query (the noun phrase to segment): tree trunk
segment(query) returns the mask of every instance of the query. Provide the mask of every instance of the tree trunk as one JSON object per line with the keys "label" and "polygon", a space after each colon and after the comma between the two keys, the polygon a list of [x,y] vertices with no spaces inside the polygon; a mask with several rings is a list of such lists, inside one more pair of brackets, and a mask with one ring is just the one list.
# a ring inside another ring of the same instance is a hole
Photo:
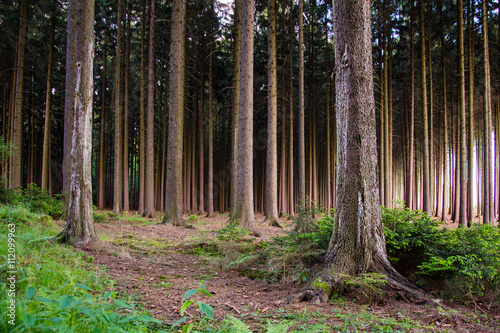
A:
{"label": "tree trunk", "polygon": [[491,170],[492,152],[492,140],[491,135],[492,131],[491,102],[491,79],[490,72],[489,49],[488,24],[487,0],[483,0],[482,5],[483,42],[484,62],[484,78],[485,82],[484,103],[484,143],[485,149],[483,154],[484,158],[483,164],[484,174],[484,184],[483,189],[484,193],[483,200],[483,223],[485,224],[489,223],[493,224],[495,217],[492,210],[493,196],[493,171]]}
{"label": "tree trunk", "polygon": [[[210,40],[209,70],[209,113],[208,136],[208,173],[207,196],[207,217],[214,217],[214,199],[213,176],[213,139],[213,111],[214,106],[213,99],[214,84],[213,75],[213,52],[214,36],[215,32],[213,28],[214,12],[214,0],[211,0],[210,4],[211,8]],[[199,195],[204,195],[204,192]]]}
{"label": "tree trunk", "polygon": [[124,101],[124,110],[123,114],[124,118],[123,135],[123,206],[123,210],[127,212],[130,208],[129,189],[129,116],[130,112],[129,107],[129,91],[130,45],[131,41],[130,18],[130,3],[127,1],[127,24],[125,46],[124,71],[124,93],[123,97]]}
{"label": "tree trunk", "polygon": [[303,25],[303,0],[299,0],[299,131],[298,129],[299,136],[298,140],[299,142],[299,146],[298,187],[298,200],[300,205],[304,205],[306,200],[305,169],[305,149],[304,108],[304,48]]}
{"label": "tree trunk", "polygon": [[69,114],[72,118],[71,131],[71,143],[68,157],[70,168],[70,179],[66,179],[65,183],[70,185],[69,192],[69,202],[65,227],[57,237],[59,241],[72,244],[76,246],[84,246],[98,238],[94,229],[92,205],[91,164],[92,126],[93,71],[94,41],[94,0],[71,0],[69,4],[68,17],[68,38],[67,53],[73,56],[68,58],[68,78],[76,80],[71,86],[73,90],[66,89],[66,100],[68,104],[65,110],[70,110]]}
{"label": "tree trunk", "polygon": [[98,194],[97,205],[98,209],[104,209],[105,207],[106,190],[105,177],[106,173],[105,148],[105,130],[106,126],[105,117],[106,111],[105,113],[106,105],[105,103],[106,99],[106,93],[107,63],[107,38],[105,38],[104,41],[103,63],[101,99],[102,104],[101,105],[100,126],[99,151],[98,178]]}
{"label": "tree trunk", "polygon": [[234,19],[234,31],[235,39],[234,37],[233,70],[233,90],[232,111],[231,116],[232,120],[231,129],[232,152],[231,161],[230,201],[231,213],[231,219],[234,219],[237,200],[237,190],[238,154],[238,134],[239,132],[238,115],[240,99],[241,62],[241,15],[242,5],[241,0],[235,0]]}
{"label": "tree trunk", "polygon": [[20,4],[20,20],[18,40],[17,51],[16,72],[15,76],[16,78],[14,90],[13,131],[12,142],[14,148],[12,152],[12,162],[11,167],[12,181],[10,184],[10,188],[15,188],[23,186],[23,175],[22,154],[23,150],[22,146],[23,136],[23,100],[25,51],[26,47],[27,33],[27,22],[28,0],[22,0]]}
{"label": "tree trunk", "polygon": [[268,72],[268,101],[267,109],[268,113],[267,126],[267,152],[266,177],[266,205],[265,209],[266,215],[265,219],[268,225],[280,227],[278,220],[277,202],[277,191],[278,187],[277,174],[277,111],[277,74],[276,41],[276,0],[268,0],[269,15],[268,36],[268,62],[267,66]]}
{"label": "tree trunk", "polygon": [[254,0],[242,0],[241,47],[241,53],[240,62],[241,66],[240,97],[238,120],[239,125],[238,138],[238,143],[237,200],[235,213],[231,220],[235,223],[248,230],[255,236],[261,236],[256,227],[254,214],[253,175],[253,67],[254,61],[253,57],[254,43],[253,31],[254,27]]}
{"label": "tree trunk", "polygon": [[155,51],[154,47],[155,29],[155,0],[151,0],[150,4],[149,31],[148,73],[148,87],[147,104],[146,145],[147,147],[145,171],[146,176],[145,183],[145,210],[143,215],[148,218],[154,218],[156,214],[155,208],[154,167],[154,113],[155,104],[154,106],[155,82],[154,74],[155,68]]}
{"label": "tree trunk", "polygon": [[420,32],[421,54],[421,71],[422,81],[421,80],[422,93],[423,126],[423,141],[424,145],[423,152],[423,211],[430,215],[431,211],[430,192],[429,188],[430,184],[429,176],[430,178],[429,153],[430,146],[429,143],[429,124],[428,117],[427,94],[426,64],[425,28],[424,9],[423,0],[419,0],[420,8]]}
{"label": "tree trunk", "polygon": [[52,79],[52,69],[54,45],[54,39],[56,23],[56,14],[54,10],[51,20],[51,31],[49,41],[49,49],[47,73],[46,94],[45,116],[43,144],[42,161],[41,191],[47,191],[48,189],[49,171],[50,173],[49,165],[49,161],[51,157],[50,151],[51,145],[51,115]]}
{"label": "tree trunk", "polygon": [[346,275],[352,276],[369,272],[385,273],[389,282],[397,279],[405,283],[404,278],[397,273],[388,261],[385,246],[385,240],[382,223],[377,180],[377,160],[375,106],[373,91],[373,83],[370,0],[352,0],[350,1],[334,1],[334,26],[336,55],[337,147],[337,191],[334,229],[325,260],[324,270],[319,274],[323,281],[331,285],[341,284]]}
{"label": "tree trunk", "polygon": [[185,30],[186,0],[174,0],[172,6],[172,18],[173,16],[171,35],[170,60],[169,103],[168,147],[167,156],[168,165],[167,172],[167,180],[165,210],[165,216],[162,223],[171,223],[178,226],[182,226],[186,224],[182,217],[182,149],[184,110],[184,89],[185,39]]}
{"label": "tree trunk", "polygon": [[468,20],[468,51],[469,73],[469,123],[468,168],[468,201],[469,199],[468,221],[473,223],[475,216],[474,208],[476,203],[476,201],[473,189],[474,185],[475,166],[474,159],[474,36],[474,29],[473,25],[474,17],[474,5],[468,0],[468,13],[469,11]]}
{"label": "tree trunk", "polygon": [[115,72],[115,116],[114,123],[115,127],[114,148],[114,185],[113,212],[117,214],[122,211],[123,207],[123,137],[122,133],[123,121],[123,107],[122,84],[122,54],[123,32],[123,0],[118,0],[117,29],[117,40]]}
{"label": "tree trunk", "polygon": [[289,30],[290,42],[290,54],[289,58],[290,66],[290,78],[289,82],[290,86],[289,97],[289,113],[290,121],[289,144],[289,179],[288,177],[289,185],[289,214],[293,216],[295,212],[295,201],[294,197],[295,193],[294,178],[294,102],[293,87],[294,83],[293,76],[293,38],[294,27],[293,20],[293,0],[290,0],[290,18],[289,16],[290,24]]}
{"label": "tree trunk", "polygon": [[414,148],[415,116],[415,70],[414,66],[415,62],[414,37],[414,2],[411,0],[410,37],[411,50],[410,59],[411,82],[410,105],[409,132],[408,166],[406,182],[407,182],[406,187],[407,190],[406,195],[406,204],[410,209],[414,209],[413,200],[414,178],[414,160],[415,152]]}
{"label": "tree trunk", "polygon": [[145,73],[146,63],[146,56],[145,52],[146,44],[145,40],[146,28],[146,0],[142,0],[141,40],[141,54],[140,77],[140,109],[139,132],[139,169],[138,214],[143,215],[145,211],[144,203],[145,199],[145,161],[146,157],[145,150],[145,114],[146,92],[146,77]]}
{"label": "tree trunk", "polygon": [[463,227],[467,226],[467,210],[466,212],[467,204],[467,159],[466,134],[465,87],[465,66],[464,43],[463,20],[463,0],[458,0],[458,44],[459,84],[460,94],[459,98],[460,118],[460,147],[459,151],[460,155],[460,190],[459,194],[460,198],[459,227]]}

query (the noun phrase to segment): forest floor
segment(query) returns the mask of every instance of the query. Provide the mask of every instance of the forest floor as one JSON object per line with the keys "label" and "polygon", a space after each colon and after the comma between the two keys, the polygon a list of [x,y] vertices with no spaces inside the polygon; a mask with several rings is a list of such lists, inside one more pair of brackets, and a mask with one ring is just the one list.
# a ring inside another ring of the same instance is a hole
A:
{"label": "forest floor", "polygon": [[[123,217],[109,217],[96,223],[97,233],[102,241],[83,249],[93,261],[97,269],[104,270],[115,283],[111,288],[126,296],[134,295],[154,317],[171,324],[181,318],[179,313],[185,292],[204,284],[213,297],[202,300],[213,307],[215,320],[219,323],[230,315],[244,322],[255,332],[266,332],[265,328],[285,321],[290,324],[289,332],[440,332],[500,332],[500,313],[486,310],[488,305],[474,303],[467,305],[458,302],[440,301],[443,306],[420,305],[393,299],[386,300],[379,304],[361,304],[352,298],[340,297],[325,304],[315,305],[307,303],[287,303],[287,297],[300,291],[302,287],[296,283],[279,281],[269,282],[256,278],[250,278],[251,274],[244,274],[232,266],[228,267],[229,261],[223,258],[210,256],[204,249],[209,246],[217,230],[226,227],[228,218],[225,214],[211,218],[202,217],[198,220],[190,220],[190,228],[175,227],[169,224],[159,224],[161,218],[146,219],[130,213]],[[283,229],[258,224],[258,229],[263,235],[259,238],[249,237],[253,243],[264,242],[275,236],[283,235],[291,226],[291,221],[280,219]],[[191,308],[185,313],[192,317],[194,313]],[[257,221],[262,222],[265,217],[257,215]],[[108,214],[100,210],[99,214]]]}

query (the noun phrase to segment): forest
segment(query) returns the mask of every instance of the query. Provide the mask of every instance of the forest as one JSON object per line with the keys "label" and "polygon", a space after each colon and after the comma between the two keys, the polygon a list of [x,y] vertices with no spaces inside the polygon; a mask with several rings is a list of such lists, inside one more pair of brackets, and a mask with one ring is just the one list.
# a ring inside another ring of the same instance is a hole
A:
{"label": "forest", "polygon": [[[326,1],[318,0],[195,0],[81,0],[38,2],[27,0],[9,0],[0,2],[0,85],[1,89],[0,180],[0,219],[5,226],[0,235],[2,253],[16,250],[19,281],[14,325],[8,321],[7,299],[2,303],[0,327],[10,330],[142,331],[223,332],[290,332],[369,331],[493,330],[498,326],[500,259],[500,5],[499,0],[373,0]],[[8,290],[7,276],[10,260],[0,270],[2,292]],[[421,303],[434,305],[430,315],[418,311]],[[308,303],[301,318],[292,305]],[[382,304],[375,314],[365,316],[375,304]],[[310,312],[319,304],[324,307],[322,314]],[[270,288],[268,299],[258,294]],[[77,247],[71,251],[60,242]]]}

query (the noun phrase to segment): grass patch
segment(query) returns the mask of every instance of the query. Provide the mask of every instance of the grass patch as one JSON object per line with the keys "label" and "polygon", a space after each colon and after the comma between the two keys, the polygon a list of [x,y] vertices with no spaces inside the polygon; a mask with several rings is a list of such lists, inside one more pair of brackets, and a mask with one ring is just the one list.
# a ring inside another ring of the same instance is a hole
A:
{"label": "grass patch", "polygon": [[[120,297],[114,292],[106,289],[112,289],[114,283],[103,270],[91,264],[93,257],[68,246],[49,241],[58,233],[57,228],[46,218],[34,213],[22,206],[5,206],[0,206],[0,219],[2,228],[0,232],[0,253],[7,253],[8,235],[8,224],[16,224],[16,271],[15,320],[9,324],[7,314],[8,299],[3,297],[0,301],[1,314],[0,319],[0,331],[9,332],[27,331],[36,332],[54,331],[59,332],[121,332],[125,331],[146,332],[156,331],[166,325],[151,317],[131,296],[125,299]],[[11,276],[10,268],[3,264],[0,268],[0,287],[2,294],[7,294],[7,277]]]}

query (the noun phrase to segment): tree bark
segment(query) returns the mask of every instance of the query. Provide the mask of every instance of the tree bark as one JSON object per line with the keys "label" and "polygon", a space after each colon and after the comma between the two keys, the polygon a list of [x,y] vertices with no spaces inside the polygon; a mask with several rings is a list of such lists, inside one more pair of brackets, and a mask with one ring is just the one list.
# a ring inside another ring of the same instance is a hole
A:
{"label": "tree bark", "polygon": [[237,200],[237,190],[238,154],[238,136],[239,130],[238,117],[240,94],[241,66],[241,12],[242,6],[241,0],[235,0],[234,5],[234,31],[235,39],[234,37],[233,70],[233,90],[232,111],[231,116],[232,120],[231,129],[232,152],[231,161],[230,199],[231,215],[231,219],[234,219]]}
{"label": "tree bark", "polygon": [[491,135],[492,131],[491,102],[491,78],[490,71],[489,48],[488,25],[488,14],[487,9],[488,1],[484,0],[482,2],[482,14],[483,36],[484,68],[484,79],[485,83],[484,102],[484,145],[485,147],[483,164],[484,174],[484,184],[483,189],[484,193],[483,200],[483,223],[486,224],[490,223],[493,224],[495,218],[493,212],[492,206],[493,202],[493,171],[491,170],[492,154],[492,140]]}
{"label": "tree bark", "polygon": [[277,92],[276,33],[276,0],[268,0],[269,15],[268,30],[268,62],[267,66],[268,70],[268,101],[267,109],[268,113],[267,126],[267,154],[266,177],[266,205],[265,209],[266,215],[265,221],[271,226],[281,227],[278,221],[277,203],[277,190],[278,188],[277,173]]}
{"label": "tree bark", "polygon": [[145,114],[146,92],[146,77],[145,73],[146,63],[145,41],[147,16],[146,15],[146,0],[142,0],[141,40],[141,53],[140,76],[140,109],[139,132],[139,169],[138,214],[143,215],[145,211],[144,203],[145,199],[145,161],[146,157],[145,150]]}
{"label": "tree bark", "polygon": [[68,104],[66,110],[71,111],[68,115],[72,118],[71,131],[71,143],[68,157],[70,168],[70,177],[65,183],[69,184],[69,201],[65,228],[56,238],[62,242],[69,243],[75,246],[84,246],[98,238],[94,229],[92,204],[91,163],[92,157],[92,116],[93,80],[94,32],[93,28],[94,20],[94,0],[70,0],[68,15],[68,38],[67,53],[73,55],[69,59],[67,70],[69,79],[75,79],[70,91],[67,86],[66,96]]}
{"label": "tree bark", "polygon": [[182,219],[182,149],[184,109],[184,89],[185,39],[186,0],[174,0],[172,6],[172,25],[171,36],[170,59],[169,106],[168,145],[167,158],[168,162],[165,210],[165,216],[162,223],[171,223],[177,226],[182,226],[187,223]]}
{"label": "tree bark", "polygon": [[27,35],[27,22],[28,0],[22,0],[20,4],[20,20],[18,40],[16,68],[14,93],[13,126],[13,132],[12,141],[14,149],[13,149],[11,158],[12,162],[11,167],[12,181],[10,184],[10,188],[15,188],[23,186],[23,175],[22,154],[23,150],[22,146],[23,136],[23,102],[25,54]]}
{"label": "tree bark", "polygon": [[155,77],[154,79],[155,63],[155,54],[154,45],[155,31],[154,27],[155,23],[155,0],[151,0],[150,4],[149,31],[148,73],[148,86],[147,105],[146,144],[147,147],[145,171],[146,176],[145,183],[145,210],[143,215],[148,218],[154,218],[156,214],[155,207],[155,196],[154,177],[155,173],[154,162],[154,112]]}
{"label": "tree bark", "polygon": [[[214,0],[211,0],[210,4],[211,8],[210,40],[209,70],[209,113],[208,136],[208,173],[207,196],[207,217],[214,217],[214,202],[213,173],[214,175],[213,166],[213,145],[214,141],[213,132],[213,107],[214,109],[213,94],[214,89],[213,66],[214,51],[213,47],[214,41],[214,36],[215,32],[213,28],[214,12]],[[205,195],[202,192],[201,195]]]}
{"label": "tree bark", "polygon": [[49,45],[48,64],[47,71],[46,94],[45,110],[44,133],[43,143],[42,162],[41,189],[43,191],[47,191],[48,189],[49,171],[50,173],[49,165],[50,165],[49,161],[51,157],[50,151],[51,145],[51,112],[52,104],[51,106],[52,90],[52,69],[54,46],[54,39],[56,23],[56,14],[54,9],[51,20],[51,31],[49,39]]}
{"label": "tree bark", "polygon": [[129,116],[130,112],[129,107],[129,97],[130,51],[131,36],[130,23],[130,3],[127,1],[127,22],[124,58],[124,93],[123,97],[124,101],[124,110],[123,115],[124,117],[123,136],[123,208],[124,212],[130,210],[129,187]]}
{"label": "tree bark", "polygon": [[475,206],[476,200],[473,189],[474,185],[475,166],[474,155],[474,36],[474,29],[473,25],[474,17],[474,5],[470,3],[473,1],[468,1],[468,51],[469,79],[469,118],[468,163],[468,199],[469,203],[468,208],[468,222],[474,222],[475,216],[474,208]]}
{"label": "tree bark", "polygon": [[255,236],[260,236],[255,223],[254,209],[253,176],[253,66],[254,62],[253,53],[254,39],[253,35],[254,23],[254,0],[242,0],[241,41],[241,53],[240,62],[241,66],[240,97],[238,120],[239,125],[238,138],[238,155],[237,200],[235,213],[231,220],[232,222],[248,230]]}
{"label": "tree bark", "polygon": [[459,84],[460,94],[459,98],[460,118],[460,165],[460,203],[459,222],[459,226],[463,227],[467,226],[467,210],[466,212],[467,204],[467,163],[466,130],[465,83],[465,66],[464,43],[463,20],[463,0],[458,0],[458,42]]}
{"label": "tree bark", "polygon": [[305,171],[305,140],[304,117],[304,48],[303,25],[303,0],[299,0],[299,127],[298,131],[299,151],[298,181],[298,200],[300,205],[304,205],[306,198]]}
{"label": "tree bark", "polygon": [[408,167],[406,182],[407,182],[406,187],[407,190],[406,195],[406,204],[410,209],[414,209],[413,201],[414,179],[414,158],[415,154],[414,150],[415,114],[415,67],[414,32],[414,1],[411,1],[410,36],[410,42],[411,46],[410,53],[410,63],[411,79],[410,108],[409,131]]}
{"label": "tree bark", "polygon": [[105,207],[106,190],[105,175],[106,168],[105,153],[105,132],[106,124],[105,120],[106,100],[106,93],[107,63],[107,38],[104,39],[103,54],[103,63],[101,99],[100,130],[99,147],[98,178],[98,192],[97,205],[98,209],[104,209]]}

